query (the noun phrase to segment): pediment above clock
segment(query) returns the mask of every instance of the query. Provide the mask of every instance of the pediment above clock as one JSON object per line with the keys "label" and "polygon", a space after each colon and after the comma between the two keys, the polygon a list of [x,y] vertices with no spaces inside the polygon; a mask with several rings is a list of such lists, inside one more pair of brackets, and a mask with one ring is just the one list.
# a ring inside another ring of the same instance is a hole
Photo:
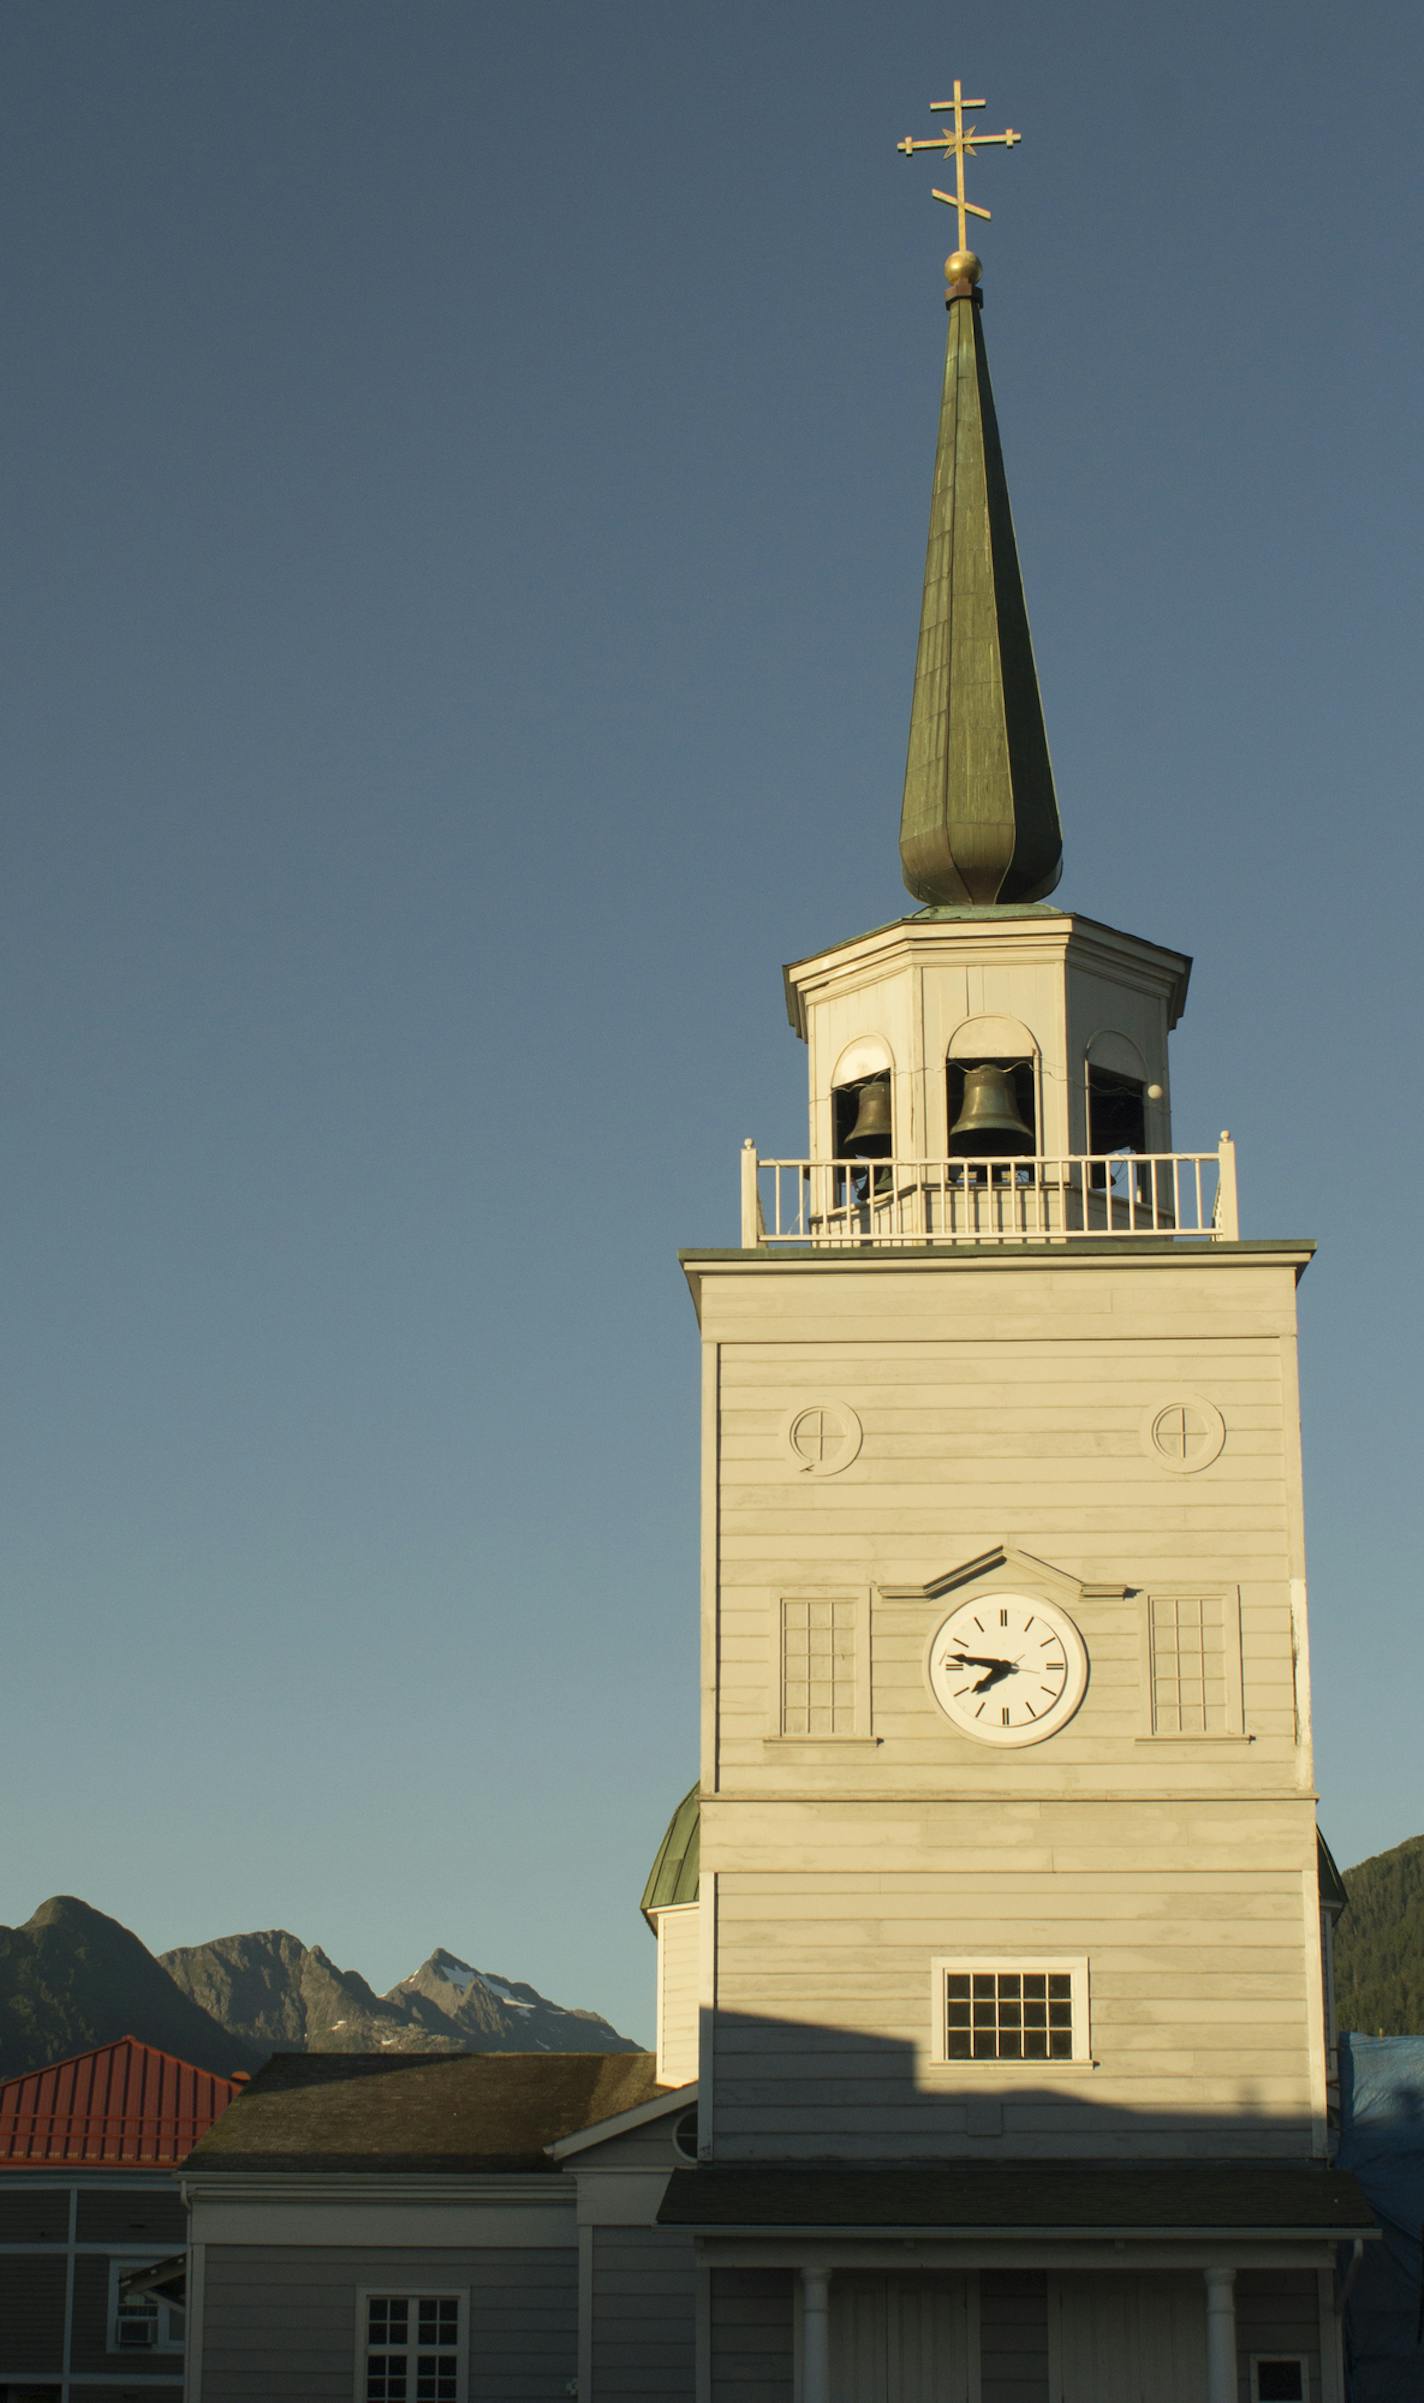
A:
{"label": "pediment above clock", "polygon": [[1027,1585],[1070,1609],[1085,1597],[1100,1599],[1121,1598],[1132,1589],[1122,1583],[1086,1581],[1009,1543],[1001,1541],[975,1556],[945,1569],[922,1584],[882,1584],[878,1590],[884,1599],[907,1602],[922,1601],[935,1603],[966,1588]]}

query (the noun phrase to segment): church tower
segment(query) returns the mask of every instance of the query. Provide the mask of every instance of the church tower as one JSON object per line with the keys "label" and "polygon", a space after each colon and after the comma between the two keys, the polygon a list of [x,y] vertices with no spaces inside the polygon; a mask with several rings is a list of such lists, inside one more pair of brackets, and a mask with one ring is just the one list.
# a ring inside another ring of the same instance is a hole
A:
{"label": "church tower", "polygon": [[666,1875],[668,1987],[698,2001],[698,2164],[674,2172],[661,2219],[695,2235],[701,2271],[700,2396],[856,2403],[1342,2403],[1335,2251],[1369,2216],[1329,2160],[1329,2073],[1311,1741],[1294,1293],[1311,1245],[1240,1229],[1233,1143],[1173,1127],[1169,1049],[1191,968],[1179,951],[1056,905],[1061,833],[984,345],[980,265],[965,242],[964,163],[980,143],[956,83],[951,129],[922,144],[955,166],[961,242],[947,263],[948,338],[900,831],[912,912],[790,965],[785,996],[808,1062],[808,1148],[794,1161],[742,1154],[740,1247],[684,1257],[703,1340],[701,1787]]}

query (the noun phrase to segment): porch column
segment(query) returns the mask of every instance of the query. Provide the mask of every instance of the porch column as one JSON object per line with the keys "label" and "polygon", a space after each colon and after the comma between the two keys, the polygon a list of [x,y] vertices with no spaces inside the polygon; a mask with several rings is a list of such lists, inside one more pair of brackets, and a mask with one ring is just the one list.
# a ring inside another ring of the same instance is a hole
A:
{"label": "porch column", "polygon": [[801,2270],[802,2308],[802,2403],[830,2403],[829,2270],[822,2266],[804,2265]]}
{"label": "porch column", "polygon": [[1205,2271],[1207,2322],[1207,2403],[1237,2403],[1238,2390],[1234,2288],[1235,2270],[1225,2267],[1208,2267]]}

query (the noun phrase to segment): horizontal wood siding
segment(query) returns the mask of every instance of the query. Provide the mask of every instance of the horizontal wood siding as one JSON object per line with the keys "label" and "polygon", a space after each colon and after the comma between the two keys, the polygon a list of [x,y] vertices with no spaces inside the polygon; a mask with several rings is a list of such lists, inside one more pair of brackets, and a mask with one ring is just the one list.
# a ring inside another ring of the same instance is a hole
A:
{"label": "horizontal wood siding", "polygon": [[[1290,1580],[1302,1574],[1293,1282],[1286,1267],[1219,1273],[1201,1262],[1145,1274],[1111,1259],[1074,1270],[1024,1261],[1012,1277],[956,1267],[910,1277],[856,1273],[715,1278],[706,1286],[703,1329],[719,1342],[717,1438],[716,1790],[724,1792],[923,1790],[1074,1792],[1090,1770],[1101,1786],[1256,1791],[1309,1782],[1297,1721]],[[881,1587],[926,1583],[1003,1539],[1081,1580],[1131,1589],[1117,1600],[1086,1596],[1076,1611],[1092,1660],[1090,1690],[1074,1720],[1047,1745],[996,1756],[951,1728],[926,1691],[925,1652],[949,1603],[889,1596]],[[840,1579],[871,1588],[871,1747],[778,1738],[778,1635],[782,1599]],[[1239,1594],[1247,1744],[1221,1737],[1151,1739],[1144,1674],[1144,1622],[1153,1586]],[[1157,1405],[1190,1392],[1214,1402],[1227,1424],[1223,1452],[1198,1474],[1172,1474],[1146,1447],[1143,1428]],[[784,1439],[790,1413],[824,1399],[850,1405],[864,1430],[858,1456],[837,1475],[806,1475]]]}
{"label": "horizontal wood siding", "polygon": [[[984,1867],[953,1866],[943,1827],[923,1866],[886,1811],[879,1867],[855,1865],[719,1871],[719,2003],[713,2088],[716,2147],[742,2154],[978,2150],[965,2125],[965,2099],[991,2093],[1002,2106],[1004,2139],[1028,2150],[1309,2150],[1312,2061],[1323,2041],[1308,2012],[1307,1947],[1319,1939],[1301,1901],[1300,1844],[1312,1838],[1306,1806],[1289,1805],[1275,1831],[1249,1866],[1191,1868],[1190,1813],[1173,1814],[1174,1844],[1134,1850],[1129,1826],[1105,1866],[1090,1866],[1091,1845],[1057,1862],[1051,1838],[1031,1869],[1016,1867],[1013,1847],[989,1848]],[[1087,1955],[1092,2069],[937,2062],[933,1960],[956,1954],[1009,1958]],[[839,1810],[827,1810],[818,1858],[835,1861]],[[751,1813],[721,1805],[715,1817],[735,1830]],[[780,1812],[764,1806],[756,1815],[770,1841]],[[1076,1814],[1053,1806],[1059,1825]],[[857,1826],[863,1848],[876,1831]]]}
{"label": "horizontal wood siding", "polygon": [[[104,2256],[78,2255],[74,2267],[72,2338],[72,2363],[77,2374],[122,2373],[129,2364],[107,2348],[111,2261]],[[144,2353],[141,2364],[145,2369],[166,2368],[181,2372],[182,2351],[171,2354]],[[167,2250],[180,2250],[184,2239],[180,2236]],[[161,2257],[155,2249],[152,2260]]]}
{"label": "horizontal wood siding", "polygon": [[658,2076],[663,2082],[676,2085],[690,2082],[698,2076],[699,1914],[696,1904],[660,1912],[658,1926],[661,2021],[658,2032]]}
{"label": "horizontal wood siding", "polygon": [[77,2236],[80,2243],[110,2242],[116,2254],[141,2253],[152,2243],[155,2259],[181,2248],[186,2240],[186,2216],[176,2179],[167,2173],[156,2173],[152,2189],[80,2188],[77,2213]]}
{"label": "horizontal wood siding", "polygon": [[711,2403],[792,2403],[793,2383],[795,2275],[791,2270],[715,2270],[711,2276]]}
{"label": "horizontal wood siding", "polygon": [[692,2238],[671,2232],[623,2227],[597,2227],[593,2231],[592,2403],[692,2403],[695,2389],[695,2278]]}
{"label": "horizontal wood siding", "polygon": [[41,2255],[0,2257],[0,2386],[8,2373],[58,2371],[62,2361],[66,2282],[65,2258]]}
{"label": "horizontal wood siding", "polygon": [[67,2188],[0,2188],[0,2243],[33,2243],[52,2240],[67,2247],[70,2198]]}
{"label": "horizontal wood siding", "polygon": [[[142,2377],[124,2375],[122,2384],[115,2386],[111,2376],[87,2382],[83,2376],[72,2377],[70,2388],[72,2403],[112,2403],[174,2403],[182,2394],[182,2355],[144,2357],[146,2362],[166,2361],[170,2364],[163,2382],[145,2383]],[[134,2356],[129,2356],[123,2367],[132,2372],[138,2367]]]}
{"label": "horizontal wood siding", "polygon": [[208,2246],[203,2351],[203,2403],[351,2403],[355,2378],[358,2294],[363,2288],[391,2292],[469,2290],[469,2403],[562,2403],[577,2371],[577,2256],[574,2247],[476,2252]]}
{"label": "horizontal wood siding", "polygon": [[1236,2280],[1236,2300],[1240,2403],[1250,2403],[1249,2366],[1252,2354],[1304,2355],[1307,2362],[1307,2394],[1311,2403],[1319,2403],[1322,2395],[1318,2285],[1312,2271],[1241,2271]]}
{"label": "horizontal wood siding", "polygon": [[[612,2170],[644,2169],[669,2171],[681,2161],[673,2142],[673,2132],[681,2112],[671,2109],[634,2127],[612,2136],[568,2158],[564,2167],[575,2175]],[[649,2211],[655,2209],[662,2190],[652,2184],[648,2191],[656,2198]]]}
{"label": "horizontal wood siding", "polygon": [[980,2274],[981,2383],[980,2403],[1049,2403],[1049,2372],[1046,2277],[1042,2272],[985,2271]]}

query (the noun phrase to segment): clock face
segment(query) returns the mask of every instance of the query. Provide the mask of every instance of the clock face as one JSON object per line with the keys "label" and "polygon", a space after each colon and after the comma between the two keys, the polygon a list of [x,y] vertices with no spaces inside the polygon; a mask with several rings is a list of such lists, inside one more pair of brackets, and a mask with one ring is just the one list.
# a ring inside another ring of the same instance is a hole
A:
{"label": "clock face", "polygon": [[1088,1660],[1082,1637],[1063,1609],[1039,1598],[996,1591],[963,1602],[943,1621],[932,1641],[927,1664],[934,1700],[959,1730],[985,1743],[1011,1748],[1035,1743],[1059,1731],[1075,1713],[1087,1688]]}

